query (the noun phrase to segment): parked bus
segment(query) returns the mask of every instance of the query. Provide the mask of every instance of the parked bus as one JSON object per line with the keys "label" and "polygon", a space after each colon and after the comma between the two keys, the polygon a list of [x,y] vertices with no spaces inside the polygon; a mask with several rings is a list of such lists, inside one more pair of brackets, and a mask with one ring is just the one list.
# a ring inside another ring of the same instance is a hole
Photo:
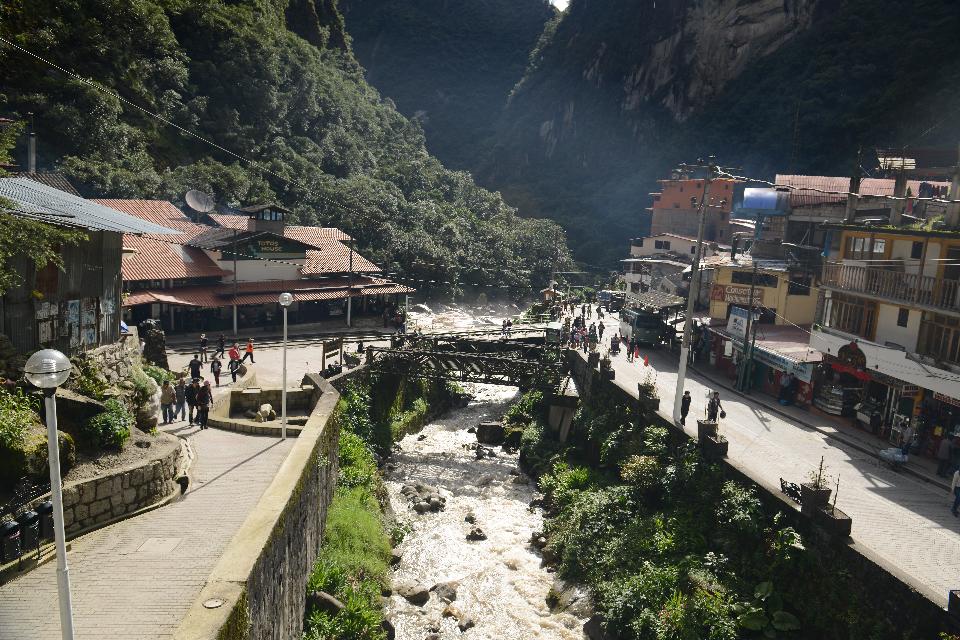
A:
{"label": "parked bus", "polygon": [[663,319],[660,313],[653,313],[636,309],[621,309],[620,314],[620,334],[627,341],[635,337],[641,344],[656,345],[660,343],[669,328]]}

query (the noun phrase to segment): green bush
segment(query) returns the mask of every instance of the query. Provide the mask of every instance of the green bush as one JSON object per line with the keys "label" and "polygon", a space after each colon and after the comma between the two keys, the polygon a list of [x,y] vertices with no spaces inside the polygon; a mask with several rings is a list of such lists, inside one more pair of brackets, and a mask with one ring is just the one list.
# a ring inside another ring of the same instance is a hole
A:
{"label": "green bush", "polygon": [[176,376],[173,372],[158,366],[147,363],[143,363],[142,368],[143,372],[159,386],[165,381],[173,382],[176,378]]}
{"label": "green bush", "polygon": [[5,388],[0,387],[0,447],[5,448],[17,447],[24,444],[27,433],[31,426],[40,424],[39,415],[39,400],[24,393],[22,389],[18,388],[12,393]]}
{"label": "green bush", "polygon": [[72,359],[73,368],[66,386],[83,395],[98,400],[102,400],[109,385],[103,377],[92,360],[85,356],[80,356]]}
{"label": "green bush", "polygon": [[424,426],[425,425],[429,409],[427,402],[424,398],[416,398],[413,402],[411,408],[393,417],[390,424],[390,433],[393,441],[396,441]]}
{"label": "green bush", "polygon": [[540,477],[539,482],[539,487],[543,492],[548,503],[553,510],[559,510],[564,508],[574,501],[580,492],[596,486],[599,482],[594,473],[589,468],[582,466],[570,466],[567,462],[559,461],[554,464],[552,471]]}
{"label": "green bush", "polygon": [[624,482],[635,486],[645,492],[659,487],[662,474],[662,469],[656,458],[652,456],[632,455],[621,466],[621,477]]}
{"label": "green bush", "polygon": [[363,487],[373,487],[377,481],[377,468],[376,461],[370,448],[359,436],[349,431],[341,431],[339,439],[339,465],[338,486],[346,488]]}
{"label": "green bush", "polygon": [[145,372],[137,362],[131,367],[130,380],[134,386],[133,401],[137,407],[141,407],[151,399],[158,389],[158,384],[149,376]]}
{"label": "green bush", "polygon": [[110,398],[105,403],[106,411],[95,416],[81,426],[81,435],[86,446],[92,449],[120,449],[129,437],[135,421],[133,417],[120,401],[114,398]]}

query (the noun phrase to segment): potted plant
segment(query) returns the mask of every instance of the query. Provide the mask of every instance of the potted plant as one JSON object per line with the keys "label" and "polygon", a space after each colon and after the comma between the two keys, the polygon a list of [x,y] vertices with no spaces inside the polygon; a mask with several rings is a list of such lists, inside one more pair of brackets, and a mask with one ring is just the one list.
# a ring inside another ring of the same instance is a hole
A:
{"label": "potted plant", "polygon": [[808,481],[801,483],[801,512],[809,517],[814,517],[817,511],[829,503],[830,495],[832,491],[829,487],[830,478],[826,473],[826,468],[824,464],[824,459],[822,456],[818,469],[810,473],[808,477]]}
{"label": "potted plant", "polygon": [[836,502],[839,491],[839,477],[838,477],[832,503],[826,505],[820,508],[816,511],[815,522],[828,533],[831,537],[838,538],[846,538],[850,536],[852,528],[852,520],[847,514],[836,507]]}
{"label": "potted plant", "polygon": [[647,373],[643,381],[638,384],[638,399],[640,404],[641,410],[645,410],[655,412],[659,410],[660,402],[658,390],[656,384],[655,373],[651,368]]}
{"label": "potted plant", "polygon": [[724,458],[728,452],[729,443],[725,437],[719,434],[718,429],[718,422],[704,419],[697,419],[697,425],[698,441],[705,459],[712,461]]}
{"label": "potted plant", "polygon": [[615,379],[615,371],[612,367],[612,362],[608,353],[604,353],[600,360],[599,366],[602,376],[606,379]]}

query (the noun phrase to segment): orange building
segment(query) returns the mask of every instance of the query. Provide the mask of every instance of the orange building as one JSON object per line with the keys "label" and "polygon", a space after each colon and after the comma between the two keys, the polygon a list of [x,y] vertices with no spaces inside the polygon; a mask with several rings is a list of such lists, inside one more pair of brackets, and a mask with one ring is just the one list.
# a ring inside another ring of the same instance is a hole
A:
{"label": "orange building", "polygon": [[[696,238],[698,231],[698,210],[704,189],[704,181],[700,179],[670,179],[658,181],[662,190],[653,194],[653,206],[647,209],[651,212],[651,227],[650,236],[669,233]],[[706,221],[704,239],[708,241],[729,243],[731,236],[730,219],[735,184],[733,180],[720,179],[712,181],[708,197],[710,206],[706,211]]]}

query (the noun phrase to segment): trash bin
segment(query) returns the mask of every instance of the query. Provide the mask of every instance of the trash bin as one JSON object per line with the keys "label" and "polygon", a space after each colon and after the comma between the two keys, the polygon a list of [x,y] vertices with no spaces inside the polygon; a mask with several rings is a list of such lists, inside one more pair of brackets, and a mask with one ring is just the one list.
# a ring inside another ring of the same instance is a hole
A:
{"label": "trash bin", "polygon": [[49,499],[39,505],[36,510],[40,518],[40,536],[41,540],[53,540],[54,536],[53,503]]}
{"label": "trash bin", "polygon": [[21,546],[23,551],[29,550],[34,548],[39,549],[40,531],[39,533],[40,519],[38,512],[31,510],[27,510],[16,519],[20,526]]}
{"label": "trash bin", "polygon": [[20,526],[17,521],[12,520],[0,524],[0,554],[0,558],[4,563],[12,561],[20,558],[22,553],[21,549]]}

